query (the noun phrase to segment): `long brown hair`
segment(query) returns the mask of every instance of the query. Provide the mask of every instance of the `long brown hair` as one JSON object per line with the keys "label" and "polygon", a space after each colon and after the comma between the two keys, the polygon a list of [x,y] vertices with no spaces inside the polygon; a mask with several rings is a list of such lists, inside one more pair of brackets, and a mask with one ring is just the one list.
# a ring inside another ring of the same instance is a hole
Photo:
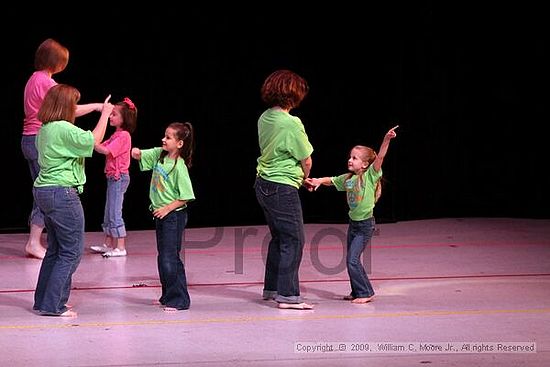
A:
{"label": "long brown hair", "polygon": [[76,108],[77,104],[80,99],[80,92],[74,87],[64,84],[58,84],[49,89],[38,112],[37,118],[44,124],[54,121],[58,121],[62,120],[74,123],[76,116]]}

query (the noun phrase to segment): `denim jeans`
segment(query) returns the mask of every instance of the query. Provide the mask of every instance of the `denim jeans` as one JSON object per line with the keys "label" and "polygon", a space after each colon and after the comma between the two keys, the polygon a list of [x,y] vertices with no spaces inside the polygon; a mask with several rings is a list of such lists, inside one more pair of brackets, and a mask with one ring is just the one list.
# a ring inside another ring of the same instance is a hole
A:
{"label": "denim jeans", "polygon": [[125,224],[122,215],[122,211],[125,191],[126,192],[130,182],[130,176],[127,174],[121,174],[118,180],[112,177],[107,177],[107,189],[103,223],[102,226],[104,233],[109,236],[115,238],[119,238],[126,237],[126,233]]}
{"label": "denim jeans", "polygon": [[347,269],[350,280],[352,290],[351,295],[355,298],[367,298],[374,295],[374,291],[361,262],[361,256],[364,250],[371,240],[375,229],[375,219],[372,217],[366,220],[358,221],[350,220],[347,237],[347,255],[346,259]]}
{"label": "denim jeans", "polygon": [[54,186],[48,187],[35,187],[33,191],[37,205],[44,213],[48,247],[40,269],[34,297],[34,309],[45,315],[59,315],[67,310],[66,303],[68,301],[71,287],[72,277],[80,262],[83,253],[84,243],[84,214],[80,199],[75,188]]}
{"label": "denim jeans", "polygon": [[258,177],[254,186],[257,200],[263,210],[271,235],[271,239],[269,243],[264,280],[264,298],[270,296],[280,303],[298,303],[302,302],[300,295],[299,282],[299,270],[305,238],[301,203],[298,190],[291,186],[268,181]]}
{"label": "denim jeans", "polygon": [[[38,162],[38,152],[35,145],[36,135],[23,135],[21,141],[21,149],[24,157],[27,161],[29,168],[33,184],[38,176],[40,169]],[[32,210],[29,217],[29,224],[34,224],[40,227],[44,227],[44,216],[38,207],[35,200],[33,198],[33,203]]]}
{"label": "denim jeans", "polygon": [[161,284],[162,292],[159,302],[163,305],[181,310],[190,308],[190,297],[187,288],[187,283],[184,265],[180,257],[180,253],[182,249],[182,240],[183,232],[187,223],[187,212],[184,208],[183,210],[171,212],[162,219],[155,218],[158,258],[157,256],[158,270]]}

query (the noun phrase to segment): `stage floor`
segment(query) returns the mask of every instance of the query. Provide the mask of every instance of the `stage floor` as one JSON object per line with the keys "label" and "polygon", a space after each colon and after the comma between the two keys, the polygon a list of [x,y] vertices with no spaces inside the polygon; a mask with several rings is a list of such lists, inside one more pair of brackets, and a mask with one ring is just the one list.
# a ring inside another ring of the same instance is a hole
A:
{"label": "stage floor", "polygon": [[[374,302],[358,305],[340,299],[350,291],[344,256],[346,224],[306,224],[306,243],[300,273],[301,295],[316,307],[312,310],[280,310],[274,302],[261,300],[264,265],[263,258],[269,237],[266,226],[187,229],[184,255],[191,302],[191,309],[171,314],[152,304],[160,296],[154,231],[132,231],[127,236],[128,257],[106,259],[87,251],[73,278],[73,288],[69,302],[79,314],[77,318],[43,317],[32,312],[33,294],[41,261],[24,257],[23,249],[27,234],[0,234],[0,366],[366,366],[541,366],[550,364],[550,220],[494,218],[452,218],[381,224],[364,259],[376,293]],[[86,233],[87,245],[102,243],[102,233]]]}

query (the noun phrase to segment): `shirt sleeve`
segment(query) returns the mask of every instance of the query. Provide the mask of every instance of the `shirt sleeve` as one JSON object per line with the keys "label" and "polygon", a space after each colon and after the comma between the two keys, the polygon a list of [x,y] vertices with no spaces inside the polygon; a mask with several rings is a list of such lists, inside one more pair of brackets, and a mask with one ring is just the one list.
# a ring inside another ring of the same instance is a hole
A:
{"label": "shirt sleeve", "polygon": [[145,171],[153,169],[158,160],[159,159],[162,148],[153,148],[151,149],[147,149],[141,150],[141,158],[139,161],[140,170]]}
{"label": "shirt sleeve", "polygon": [[295,117],[296,121],[296,125],[295,128],[289,130],[287,137],[287,145],[290,153],[296,160],[300,161],[310,156],[313,152],[313,148],[310,143],[304,127],[301,121],[298,117]]}
{"label": "shirt sleeve", "polygon": [[338,191],[345,191],[345,186],[344,184],[348,175],[349,174],[342,174],[342,175],[331,177],[331,180],[333,184]]}
{"label": "shirt sleeve", "polygon": [[88,157],[92,157],[95,140],[92,132],[84,130],[74,125],[70,124],[70,127],[66,129],[64,133],[64,137],[63,141],[66,146],[66,152],[68,156],[73,158]]}
{"label": "shirt sleeve", "polygon": [[176,187],[178,194],[178,200],[191,201],[195,199],[195,196],[193,190],[192,185],[187,167],[182,160],[176,171]]}

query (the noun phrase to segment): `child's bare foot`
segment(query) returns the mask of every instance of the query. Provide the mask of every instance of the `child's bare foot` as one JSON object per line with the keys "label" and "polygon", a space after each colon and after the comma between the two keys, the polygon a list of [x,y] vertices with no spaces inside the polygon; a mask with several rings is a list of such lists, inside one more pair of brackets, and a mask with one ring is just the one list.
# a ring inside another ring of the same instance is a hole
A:
{"label": "child's bare foot", "polygon": [[363,304],[371,302],[374,298],[374,296],[372,296],[370,297],[356,298],[351,301],[351,303],[358,304]]}
{"label": "child's bare foot", "polygon": [[313,305],[312,305],[305,303],[301,302],[303,303],[280,303],[278,304],[278,308],[283,309],[289,309],[308,310],[313,309]]}
{"label": "child's bare foot", "polygon": [[42,259],[45,257],[46,249],[39,244],[35,245],[33,245],[29,243],[27,243],[25,247],[25,252],[27,257]]}

